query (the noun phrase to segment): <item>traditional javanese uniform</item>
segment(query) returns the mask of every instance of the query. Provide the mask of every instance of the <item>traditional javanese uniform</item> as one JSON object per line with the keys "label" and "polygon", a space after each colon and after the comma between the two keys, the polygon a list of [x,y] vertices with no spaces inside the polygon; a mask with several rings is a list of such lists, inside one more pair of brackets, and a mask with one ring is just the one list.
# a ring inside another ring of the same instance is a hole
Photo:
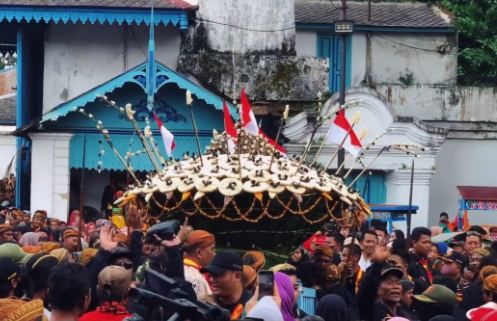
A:
{"label": "traditional javanese uniform", "polygon": [[[199,263],[190,258],[185,257],[183,261],[184,264],[185,280],[191,283],[198,299],[200,299],[212,294],[206,275],[202,274],[199,270],[203,267]],[[186,252],[196,248],[204,248],[212,245],[216,242],[213,234],[203,230],[195,230],[188,233],[185,238],[183,245]]]}

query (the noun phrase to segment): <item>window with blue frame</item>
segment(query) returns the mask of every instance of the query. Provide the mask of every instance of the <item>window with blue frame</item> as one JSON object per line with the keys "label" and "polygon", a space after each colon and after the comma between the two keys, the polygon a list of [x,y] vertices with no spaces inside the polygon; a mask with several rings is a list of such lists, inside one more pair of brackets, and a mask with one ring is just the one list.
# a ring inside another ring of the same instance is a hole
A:
{"label": "window with blue frame", "polygon": [[[318,34],[317,41],[317,56],[321,58],[329,58],[329,89],[332,94],[339,91],[340,87],[340,77],[341,73],[340,58],[340,52],[342,44],[342,40],[341,36],[332,34]],[[346,68],[346,88],[350,88],[351,72],[351,67],[352,63],[351,58],[351,46],[352,40],[350,36],[347,39],[347,47],[346,53],[347,57]]]}
{"label": "window with blue frame", "polygon": [[[359,192],[365,201],[369,204],[384,204],[386,201],[386,197],[387,189],[386,191],[385,173],[380,171],[372,171],[365,174],[355,183],[353,187]],[[350,184],[355,177],[360,172],[354,172],[345,180],[346,184]]]}

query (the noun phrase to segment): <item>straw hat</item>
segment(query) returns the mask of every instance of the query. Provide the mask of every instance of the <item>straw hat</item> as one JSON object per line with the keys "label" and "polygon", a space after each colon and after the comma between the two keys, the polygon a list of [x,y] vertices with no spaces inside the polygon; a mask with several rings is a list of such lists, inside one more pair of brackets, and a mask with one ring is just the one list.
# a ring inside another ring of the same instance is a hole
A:
{"label": "straw hat", "polygon": [[243,188],[243,184],[238,179],[234,178],[224,178],[219,184],[219,192],[224,195],[227,196],[233,196],[237,195],[242,192]]}

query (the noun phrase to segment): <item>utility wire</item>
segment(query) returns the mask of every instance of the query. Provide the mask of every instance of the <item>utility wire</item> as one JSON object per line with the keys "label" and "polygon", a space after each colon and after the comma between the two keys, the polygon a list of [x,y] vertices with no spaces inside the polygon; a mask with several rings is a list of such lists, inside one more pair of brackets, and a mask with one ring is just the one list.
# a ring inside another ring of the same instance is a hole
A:
{"label": "utility wire", "polygon": [[[439,50],[435,49],[433,49],[418,47],[406,44],[402,42],[386,37],[376,34],[375,33],[374,37],[382,38],[383,39],[397,44],[408,48],[425,51],[430,52],[441,53]],[[448,54],[450,54],[449,52]]]}
{"label": "utility wire", "polygon": [[195,18],[195,21],[202,23],[208,23],[226,26],[242,30],[257,32],[261,32],[265,33],[276,32],[291,30],[295,29],[295,26],[287,27],[288,28],[274,29],[258,29],[248,28],[236,25],[220,22],[207,19],[205,19]]}

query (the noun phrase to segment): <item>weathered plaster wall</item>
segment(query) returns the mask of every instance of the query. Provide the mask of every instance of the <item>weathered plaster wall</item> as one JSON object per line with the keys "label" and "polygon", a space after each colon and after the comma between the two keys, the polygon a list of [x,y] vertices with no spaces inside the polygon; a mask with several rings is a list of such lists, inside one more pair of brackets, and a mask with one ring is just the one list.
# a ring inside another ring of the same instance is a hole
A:
{"label": "weathered plaster wall", "polygon": [[365,33],[357,33],[352,36],[352,86],[360,85],[366,75],[370,75],[370,79],[374,85],[379,84],[455,84],[457,63],[455,41],[451,35],[427,34],[384,34],[374,33],[369,36]]}
{"label": "weathered plaster wall", "polygon": [[296,32],[295,49],[297,56],[308,56],[313,57],[317,56],[317,36],[316,32],[310,31],[303,31],[299,30]]}
{"label": "weathered plaster wall", "polygon": [[[497,140],[447,140],[440,151],[436,160],[436,167],[435,174],[431,182],[429,211],[430,213],[429,224],[432,225],[437,223],[440,212],[446,211],[452,220],[457,212],[458,204],[458,192],[456,186],[461,185],[484,186],[495,186],[497,181],[497,172],[494,167],[497,162]],[[469,219],[471,224],[496,224],[496,212],[478,211],[469,211]]]}
{"label": "weathered plaster wall", "polygon": [[[58,105],[79,95],[94,87],[103,83],[143,62],[147,59],[148,27],[142,26],[106,26],[83,24],[58,24],[48,26],[45,41],[45,60],[44,71],[43,112],[46,112]],[[176,28],[160,26],[156,28],[156,59],[175,70],[181,42],[180,31]]]}
{"label": "weathered plaster wall", "polygon": [[220,94],[224,91],[226,95],[237,98],[243,86],[252,100],[287,101],[304,101],[315,100],[317,91],[325,92],[328,87],[328,65],[325,59],[305,57],[270,55],[237,55],[206,53],[202,54],[184,54],[179,57],[178,70],[186,74],[190,74],[201,81],[202,85]]}
{"label": "weathered plaster wall", "polygon": [[[353,33],[351,41],[351,61],[347,62],[352,64],[351,87],[359,86],[369,79],[373,85],[384,84],[414,84],[419,85],[436,84],[455,85],[457,68],[456,43],[453,35],[441,34],[419,34],[409,33],[405,34]],[[316,56],[317,38],[317,32],[297,30],[295,49],[298,56]]]}
{"label": "weathered plaster wall", "polygon": [[426,120],[470,121],[497,121],[497,88],[485,87],[439,86],[423,86],[377,85],[376,89],[394,109],[397,117],[415,117]]}
{"label": "weathered plaster wall", "polygon": [[256,51],[273,51],[290,52],[294,49],[295,35],[294,0],[273,0],[269,1],[263,0],[198,0],[199,9],[196,14],[197,20],[194,32],[198,42],[203,40],[208,48],[220,52],[246,53]]}
{"label": "weathered plaster wall", "polygon": [[[16,137],[9,135],[9,133],[15,130],[15,126],[0,126],[0,178],[3,178],[5,173],[6,173],[6,169],[9,163],[16,154]],[[15,160],[11,171],[15,172]]]}

